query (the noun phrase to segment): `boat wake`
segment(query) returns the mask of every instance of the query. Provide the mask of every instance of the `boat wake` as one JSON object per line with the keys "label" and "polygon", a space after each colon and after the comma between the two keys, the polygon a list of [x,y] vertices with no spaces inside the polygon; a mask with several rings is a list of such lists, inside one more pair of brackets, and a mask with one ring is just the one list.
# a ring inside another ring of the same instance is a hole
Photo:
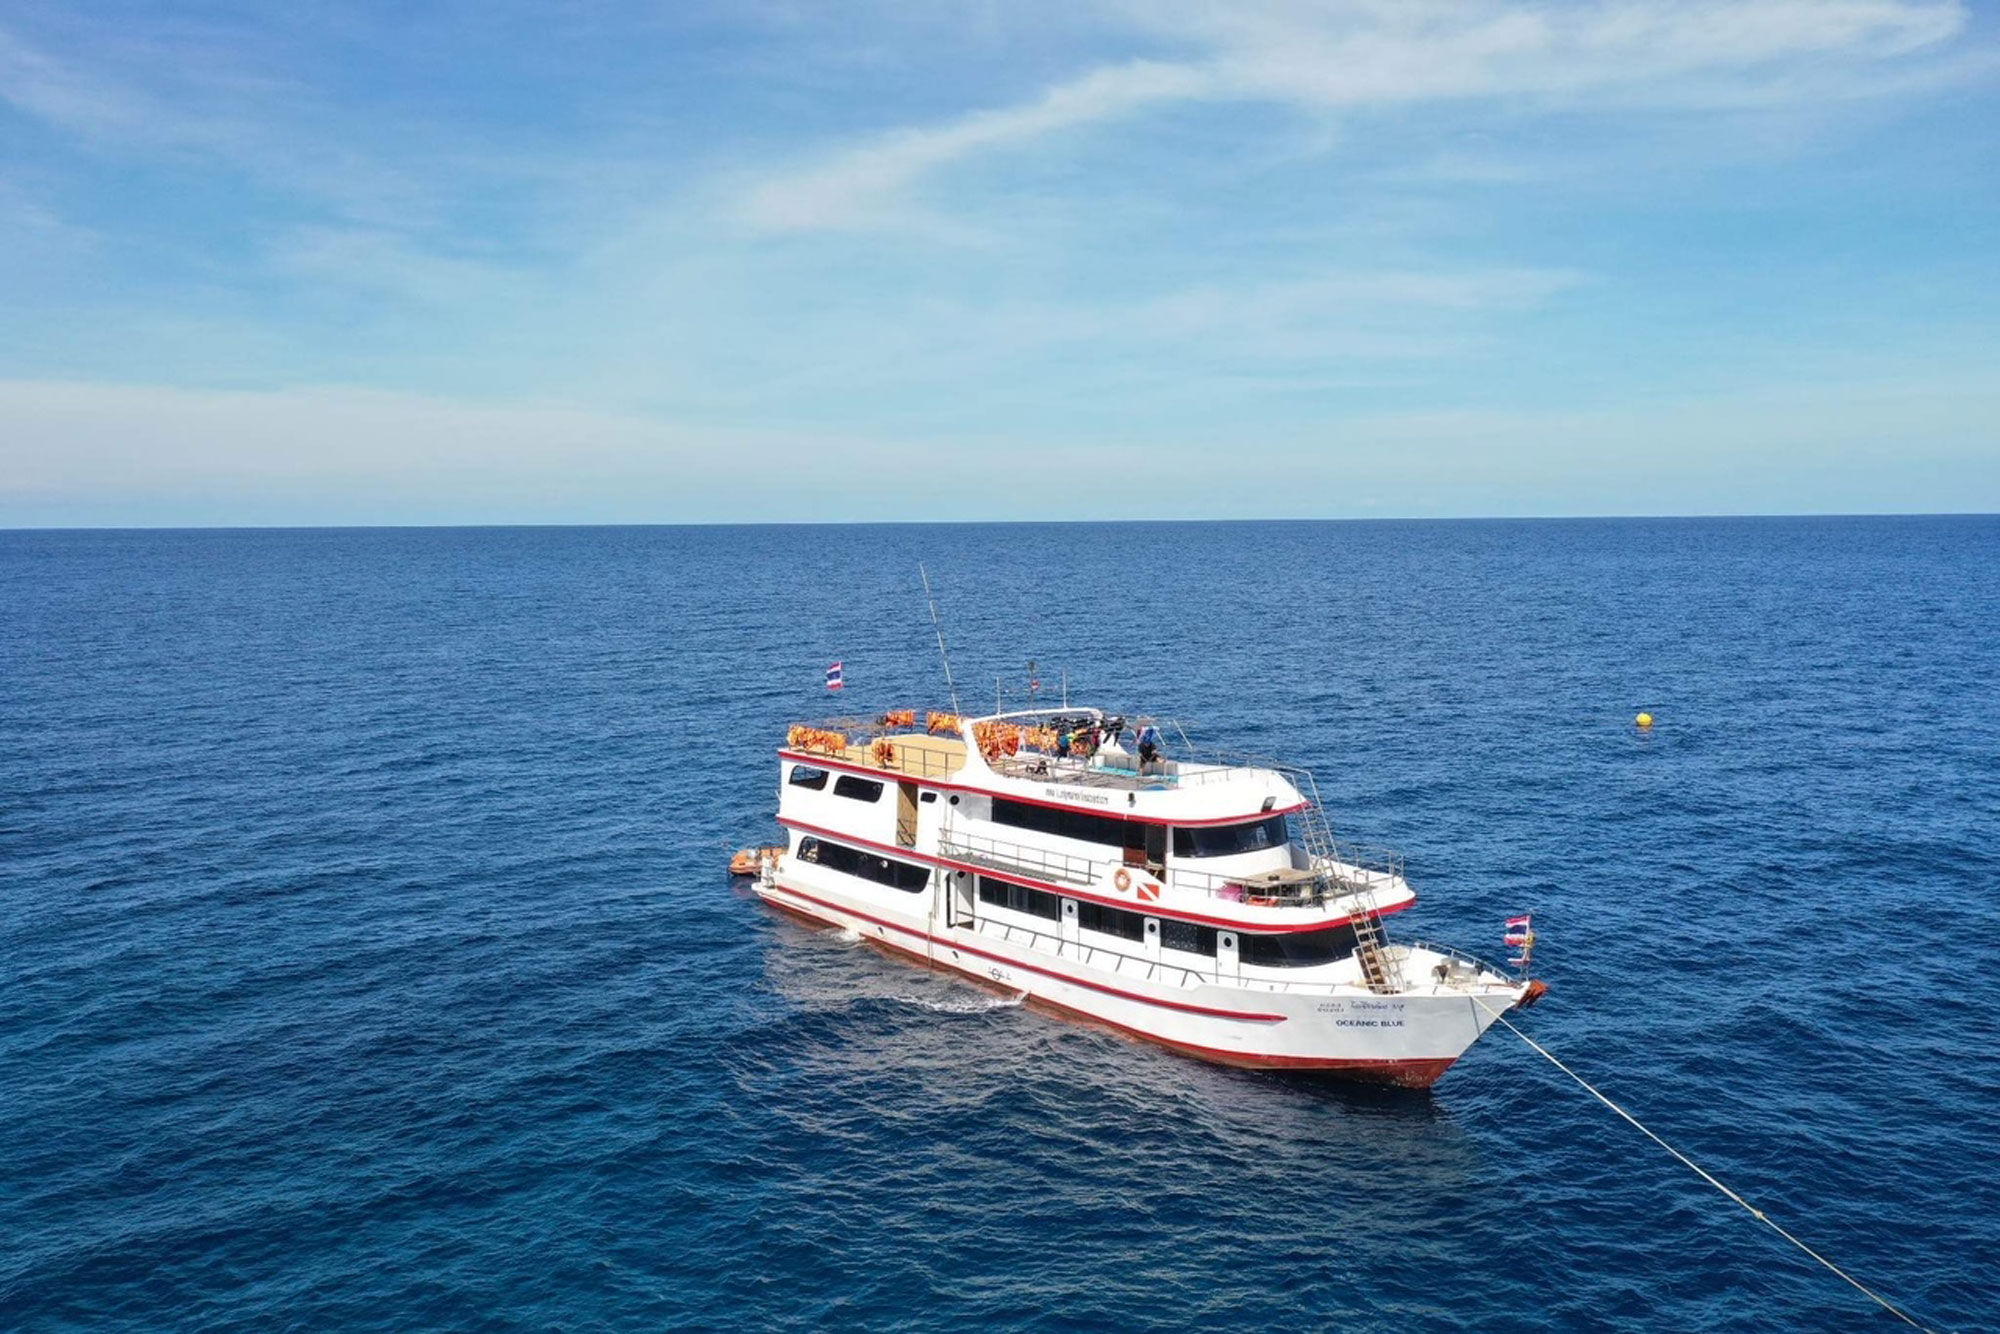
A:
{"label": "boat wake", "polygon": [[1009,997],[983,995],[960,997],[942,1000],[900,994],[890,997],[895,1001],[935,1013],[962,1014],[977,1014],[995,1010],[1019,1008],[1027,997],[1025,992]]}

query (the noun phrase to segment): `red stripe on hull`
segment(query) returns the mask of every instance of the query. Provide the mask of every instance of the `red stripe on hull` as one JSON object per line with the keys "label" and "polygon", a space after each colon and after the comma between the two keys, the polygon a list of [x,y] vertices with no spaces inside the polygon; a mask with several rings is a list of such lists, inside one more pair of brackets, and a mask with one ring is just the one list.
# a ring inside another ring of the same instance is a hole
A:
{"label": "red stripe on hull", "polygon": [[[1026,991],[1024,1004],[1049,1013],[1106,1028],[1196,1058],[1237,1068],[1315,1073],[1411,1089],[1425,1089],[1433,1085],[1458,1058],[1395,1061],[1325,1058],[1239,1052],[1174,1040]],[[1016,992],[961,964],[939,958],[883,936],[861,936],[864,941],[935,971],[947,971],[965,978],[986,990],[1010,996]],[[760,898],[774,908],[811,925],[845,930],[843,924],[810,910],[760,893]],[[850,909],[829,904],[832,909],[954,949],[975,954],[984,953]],[[1046,973],[999,956],[985,955],[1006,964]],[[825,902],[787,887],[784,891],[820,904]],[[1077,982],[1061,974],[1046,974],[1063,980]]]}

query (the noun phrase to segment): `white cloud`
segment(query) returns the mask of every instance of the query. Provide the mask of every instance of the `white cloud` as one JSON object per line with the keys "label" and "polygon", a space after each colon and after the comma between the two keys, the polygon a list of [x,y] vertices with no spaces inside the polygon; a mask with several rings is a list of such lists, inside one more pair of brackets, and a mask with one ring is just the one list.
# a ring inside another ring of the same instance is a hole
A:
{"label": "white cloud", "polygon": [[1966,11],[1954,0],[1627,0],[1617,3],[1502,4],[1491,0],[1361,0],[1357,3],[1251,0],[1225,5],[1147,1],[1124,9],[1141,32],[1190,52],[1182,61],[1139,61],[1096,68],[1020,106],[979,111],[940,125],[894,132],[797,172],[765,179],[751,190],[744,214],[753,226],[772,231],[862,228],[910,221],[904,194],[924,175],[960,160],[1176,101],[1209,100],[1339,109],[1492,99],[1537,99],[1554,104],[1718,106],[1893,91],[1910,86],[1908,72],[1879,80],[1881,67],[1941,47],[1965,29]]}
{"label": "white cloud", "polygon": [[796,175],[766,181],[752,190],[745,213],[752,224],[768,230],[839,229],[876,223],[902,187],[926,172],[973,153],[1030,141],[1059,130],[1113,118],[1153,103],[1201,95],[1207,79],[1199,70],[1144,61],[1100,69],[1053,89],[1036,101],[1019,107],[977,113],[934,129],[901,131]]}

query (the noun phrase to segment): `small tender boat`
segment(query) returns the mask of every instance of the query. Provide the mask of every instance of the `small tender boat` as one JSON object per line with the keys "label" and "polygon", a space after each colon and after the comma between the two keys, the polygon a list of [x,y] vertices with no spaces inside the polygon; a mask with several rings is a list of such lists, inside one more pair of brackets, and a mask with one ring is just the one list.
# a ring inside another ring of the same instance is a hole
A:
{"label": "small tender boat", "polygon": [[742,849],[736,852],[729,863],[729,873],[733,876],[751,877],[759,875],[766,865],[774,866],[785,850],[782,846],[762,846]]}
{"label": "small tender boat", "polygon": [[[1397,855],[1336,842],[1308,770],[1193,751],[1179,725],[1067,708],[970,718],[908,711],[792,727],[780,752],[782,849],[745,849],[731,869],[756,876],[755,893],[780,910],[855,932],[895,952],[1209,1060],[1253,1068],[1313,1070],[1412,1087],[1430,1086],[1505,1010],[1537,1001],[1547,987],[1445,946],[1389,943],[1382,920],[1416,902]],[[1162,735],[1181,737],[1186,753],[1171,755]]]}

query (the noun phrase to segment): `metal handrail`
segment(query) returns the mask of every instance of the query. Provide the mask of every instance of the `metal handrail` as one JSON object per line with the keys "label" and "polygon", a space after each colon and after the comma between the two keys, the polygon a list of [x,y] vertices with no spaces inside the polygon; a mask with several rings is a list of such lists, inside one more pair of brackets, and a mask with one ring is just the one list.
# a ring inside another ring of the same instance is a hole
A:
{"label": "metal handrail", "polygon": [[1087,887],[1093,885],[1110,863],[1097,863],[1067,854],[947,828],[939,832],[938,850],[940,855],[1003,871],[1011,871]]}
{"label": "metal handrail", "polygon": [[[963,755],[926,746],[894,745],[894,738],[900,735],[920,737],[928,734],[906,730],[899,733],[886,733],[876,737],[850,741],[846,750],[838,754],[812,749],[786,746],[786,750],[808,759],[821,758],[845,764],[854,764],[885,773],[901,773],[916,777],[946,777],[958,771],[964,761]],[[886,765],[878,762],[871,753],[873,741],[888,738],[894,746],[894,759]]]}
{"label": "metal handrail", "polygon": [[[983,915],[979,920],[982,928],[988,923],[997,928],[1006,942],[1015,944],[1014,935],[1018,933],[1029,936],[1031,947],[1058,958],[1073,957],[1085,966],[1103,968],[1095,960],[1096,955],[1108,955],[1122,964],[1128,962],[1144,966],[1143,980],[1156,980],[1154,974],[1162,972],[1177,972],[1182,975],[1178,985],[1184,988],[1216,981],[1198,970],[1101,945],[1095,945],[1080,939],[1072,941],[1024,924],[1009,922]],[[1054,942],[1054,950],[1042,949],[1040,941]],[[1122,966],[1115,966],[1107,971],[1125,976]]]}
{"label": "metal handrail", "polygon": [[1506,981],[1511,981],[1508,971],[1484,959],[1456,947],[1427,941],[1411,941],[1405,948],[1406,952],[1418,949],[1428,950],[1447,957],[1450,961],[1466,965],[1474,970],[1474,980],[1481,980],[1488,976],[1496,977]]}
{"label": "metal handrail", "polygon": [[[1097,860],[946,826],[938,832],[940,855],[992,869],[1080,887],[1094,887],[1120,869],[1129,869],[1120,855]],[[1324,907],[1346,897],[1358,900],[1350,910],[1356,914],[1376,910],[1375,894],[1400,882],[1394,863],[1371,865],[1366,861],[1343,862],[1328,867],[1296,897],[1270,906]],[[1163,885],[1227,903],[1255,903],[1243,873],[1209,872],[1173,864],[1162,879]],[[1343,845],[1342,853],[1360,858],[1362,851]],[[1145,905],[1134,902],[1133,911],[1141,911]]]}
{"label": "metal handrail", "polygon": [[[1155,980],[1155,973],[1180,972],[1182,988],[1205,983],[1240,990],[1278,994],[1329,995],[1363,992],[1395,995],[1406,994],[1414,988],[1403,982],[1394,992],[1382,993],[1369,986],[1365,972],[1354,981],[1293,980],[1284,978],[1246,977],[1225,978],[1219,973],[1212,974],[1083,940],[1070,941],[1039,928],[982,914],[978,919],[976,930],[996,929],[1002,939],[1015,944],[1017,935],[1027,937],[1031,947],[1057,958],[1073,958],[1086,966],[1102,968],[1095,956],[1106,955],[1119,962],[1107,971],[1123,974],[1125,962],[1144,966],[1144,980]],[[1411,944],[1385,946],[1385,951],[1395,956],[1399,966],[1416,949],[1427,949],[1475,964],[1482,962],[1455,949],[1420,942]],[[1487,974],[1505,977],[1484,964]]]}

